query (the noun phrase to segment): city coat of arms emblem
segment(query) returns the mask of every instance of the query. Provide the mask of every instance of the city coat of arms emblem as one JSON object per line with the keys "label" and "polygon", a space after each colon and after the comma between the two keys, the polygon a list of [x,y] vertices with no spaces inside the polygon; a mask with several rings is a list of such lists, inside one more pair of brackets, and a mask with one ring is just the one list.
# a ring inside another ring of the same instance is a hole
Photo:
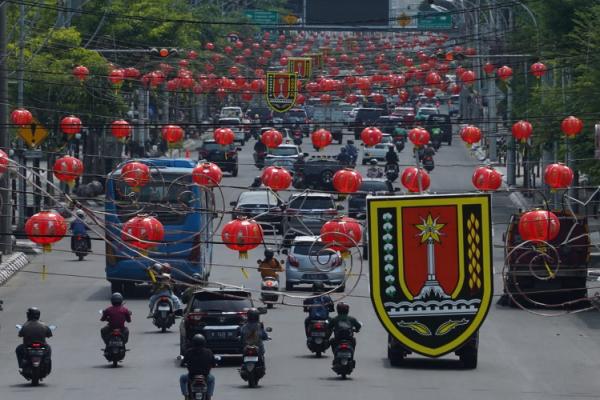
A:
{"label": "city coat of arms emblem", "polygon": [[266,99],[267,103],[271,109],[277,112],[285,112],[294,106],[297,96],[297,75],[294,73],[267,72],[266,79]]}

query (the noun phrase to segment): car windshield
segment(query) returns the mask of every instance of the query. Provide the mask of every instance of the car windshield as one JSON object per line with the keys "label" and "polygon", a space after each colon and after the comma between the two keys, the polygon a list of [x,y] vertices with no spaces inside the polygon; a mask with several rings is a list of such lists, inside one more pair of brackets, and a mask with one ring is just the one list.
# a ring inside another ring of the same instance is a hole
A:
{"label": "car windshield", "polygon": [[222,151],[229,150],[233,147],[231,145],[227,146],[223,146],[219,144],[214,142],[209,142],[211,143],[204,143],[201,148],[207,151]]}
{"label": "car windshield", "polygon": [[248,205],[250,204],[255,205],[274,206],[278,204],[278,201],[275,195],[269,192],[245,192],[240,195],[238,202],[238,206]]}
{"label": "car windshield", "polygon": [[289,207],[293,209],[302,209],[306,210],[315,209],[334,209],[333,199],[326,197],[309,197],[301,196],[295,198],[291,200]]}
{"label": "car windshield", "polygon": [[423,108],[419,110],[419,113],[423,115],[430,115],[437,114],[437,110],[435,109],[427,108]]}
{"label": "car windshield", "polygon": [[272,149],[270,154],[277,156],[294,156],[299,154],[298,149],[293,147],[279,147]]}
{"label": "car windshield", "polygon": [[[323,243],[319,242],[302,241],[295,243],[292,253],[299,255],[309,255],[309,251],[312,256],[319,255],[319,252],[325,247]],[[328,254],[329,253],[323,252],[322,255]]]}
{"label": "car windshield", "polygon": [[370,192],[389,191],[389,189],[388,184],[384,181],[363,181],[359,189],[359,191],[366,192]]}
{"label": "car windshield", "polygon": [[306,118],[306,114],[304,110],[290,110],[292,111],[288,111],[284,116],[284,118]]}
{"label": "car windshield", "polygon": [[248,297],[247,293],[240,292],[240,293],[235,292],[231,293],[216,293],[204,292],[199,296],[195,296],[192,303],[191,308],[192,311],[219,312],[241,312],[253,307],[252,304]]}
{"label": "car windshield", "polygon": [[229,117],[238,117],[241,113],[242,112],[238,109],[234,108],[230,109],[222,109],[221,112],[221,116],[226,118]]}
{"label": "car windshield", "polygon": [[377,119],[382,114],[383,110],[370,110],[362,109],[357,112],[356,119],[364,121],[373,121]]}

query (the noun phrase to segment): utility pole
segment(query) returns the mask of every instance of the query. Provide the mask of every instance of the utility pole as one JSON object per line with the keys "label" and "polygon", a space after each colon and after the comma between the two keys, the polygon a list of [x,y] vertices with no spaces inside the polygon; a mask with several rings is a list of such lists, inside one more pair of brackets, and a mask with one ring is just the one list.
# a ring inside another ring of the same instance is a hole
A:
{"label": "utility pole", "polygon": [[[17,184],[18,192],[17,196],[18,210],[17,230],[23,229],[25,223],[27,195],[26,192],[27,187],[26,182],[26,165],[27,161],[24,155],[24,147],[23,142],[19,140],[17,144],[16,158],[21,167],[18,168]],[[17,96],[17,107],[24,107],[24,58],[25,36],[25,6],[22,2],[19,6],[19,41],[18,60],[17,81],[18,85]]]}
{"label": "utility pole", "polygon": [[[6,1],[0,4],[0,107],[0,147],[6,151],[10,147],[8,123],[8,89],[7,62],[7,11],[8,5]],[[4,173],[0,179],[0,242],[3,255],[12,253],[12,241],[11,200],[10,191],[11,187],[8,173]]]}

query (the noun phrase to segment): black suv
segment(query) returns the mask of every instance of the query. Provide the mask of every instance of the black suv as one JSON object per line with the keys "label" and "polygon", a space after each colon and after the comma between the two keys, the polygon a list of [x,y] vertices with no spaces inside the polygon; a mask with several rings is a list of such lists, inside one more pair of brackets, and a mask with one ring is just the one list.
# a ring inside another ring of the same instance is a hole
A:
{"label": "black suv", "polygon": [[392,194],[396,191],[391,182],[385,179],[369,178],[365,178],[362,182],[358,193],[352,194],[348,199],[348,213],[349,217],[360,219],[366,219],[366,198],[367,194],[383,194],[387,195]]}
{"label": "black suv", "polygon": [[384,110],[381,108],[359,108],[357,111],[354,122],[354,136],[356,140],[360,140],[360,135],[363,129],[368,126],[374,125],[380,116],[384,115]]}
{"label": "black suv", "polygon": [[[239,336],[239,328],[246,322],[247,310],[254,307],[251,292],[241,289],[227,289],[205,288],[195,292],[187,304],[180,327],[180,351],[182,355],[193,336],[198,333],[203,334],[207,342],[207,347],[217,354],[242,354],[242,346]],[[265,312],[262,308],[258,311]]]}
{"label": "black suv", "polygon": [[197,149],[199,154],[199,161],[203,160],[217,164],[223,172],[229,172],[235,178],[238,174],[238,156],[237,152],[242,150],[232,145],[223,146],[217,143],[212,139],[203,140],[203,144]]}

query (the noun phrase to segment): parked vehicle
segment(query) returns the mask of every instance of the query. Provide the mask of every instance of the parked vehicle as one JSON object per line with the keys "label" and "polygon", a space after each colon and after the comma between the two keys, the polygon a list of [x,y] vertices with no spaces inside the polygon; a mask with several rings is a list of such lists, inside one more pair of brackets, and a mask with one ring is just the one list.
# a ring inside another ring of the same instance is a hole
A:
{"label": "parked vehicle", "polygon": [[253,219],[257,222],[261,224],[266,233],[271,232],[276,232],[281,231],[281,226],[283,207],[283,203],[280,198],[274,195],[272,191],[264,190],[255,190],[251,191],[246,191],[241,193],[236,201],[229,203],[232,207],[232,220],[242,216]]}
{"label": "parked vehicle", "polygon": [[305,284],[311,285],[317,282],[334,286],[339,286],[338,291],[342,292],[346,289],[344,283],[345,279],[346,265],[344,260],[339,253],[327,249],[324,243],[320,241],[318,236],[297,236],[290,243],[290,249],[283,249],[282,252],[287,255],[285,266],[286,272],[286,290],[293,290],[296,285]]}
{"label": "parked vehicle", "polygon": [[291,238],[300,235],[309,235],[320,234],[321,227],[329,220],[337,216],[339,210],[344,208],[341,206],[336,206],[333,194],[323,193],[298,193],[291,195],[283,214],[282,227],[284,243],[288,243]]}
{"label": "parked vehicle", "polygon": [[199,161],[204,160],[217,164],[222,171],[231,173],[231,177],[236,177],[238,173],[238,151],[243,150],[232,145],[223,146],[215,142],[215,139],[206,139],[198,149],[199,155]]}

